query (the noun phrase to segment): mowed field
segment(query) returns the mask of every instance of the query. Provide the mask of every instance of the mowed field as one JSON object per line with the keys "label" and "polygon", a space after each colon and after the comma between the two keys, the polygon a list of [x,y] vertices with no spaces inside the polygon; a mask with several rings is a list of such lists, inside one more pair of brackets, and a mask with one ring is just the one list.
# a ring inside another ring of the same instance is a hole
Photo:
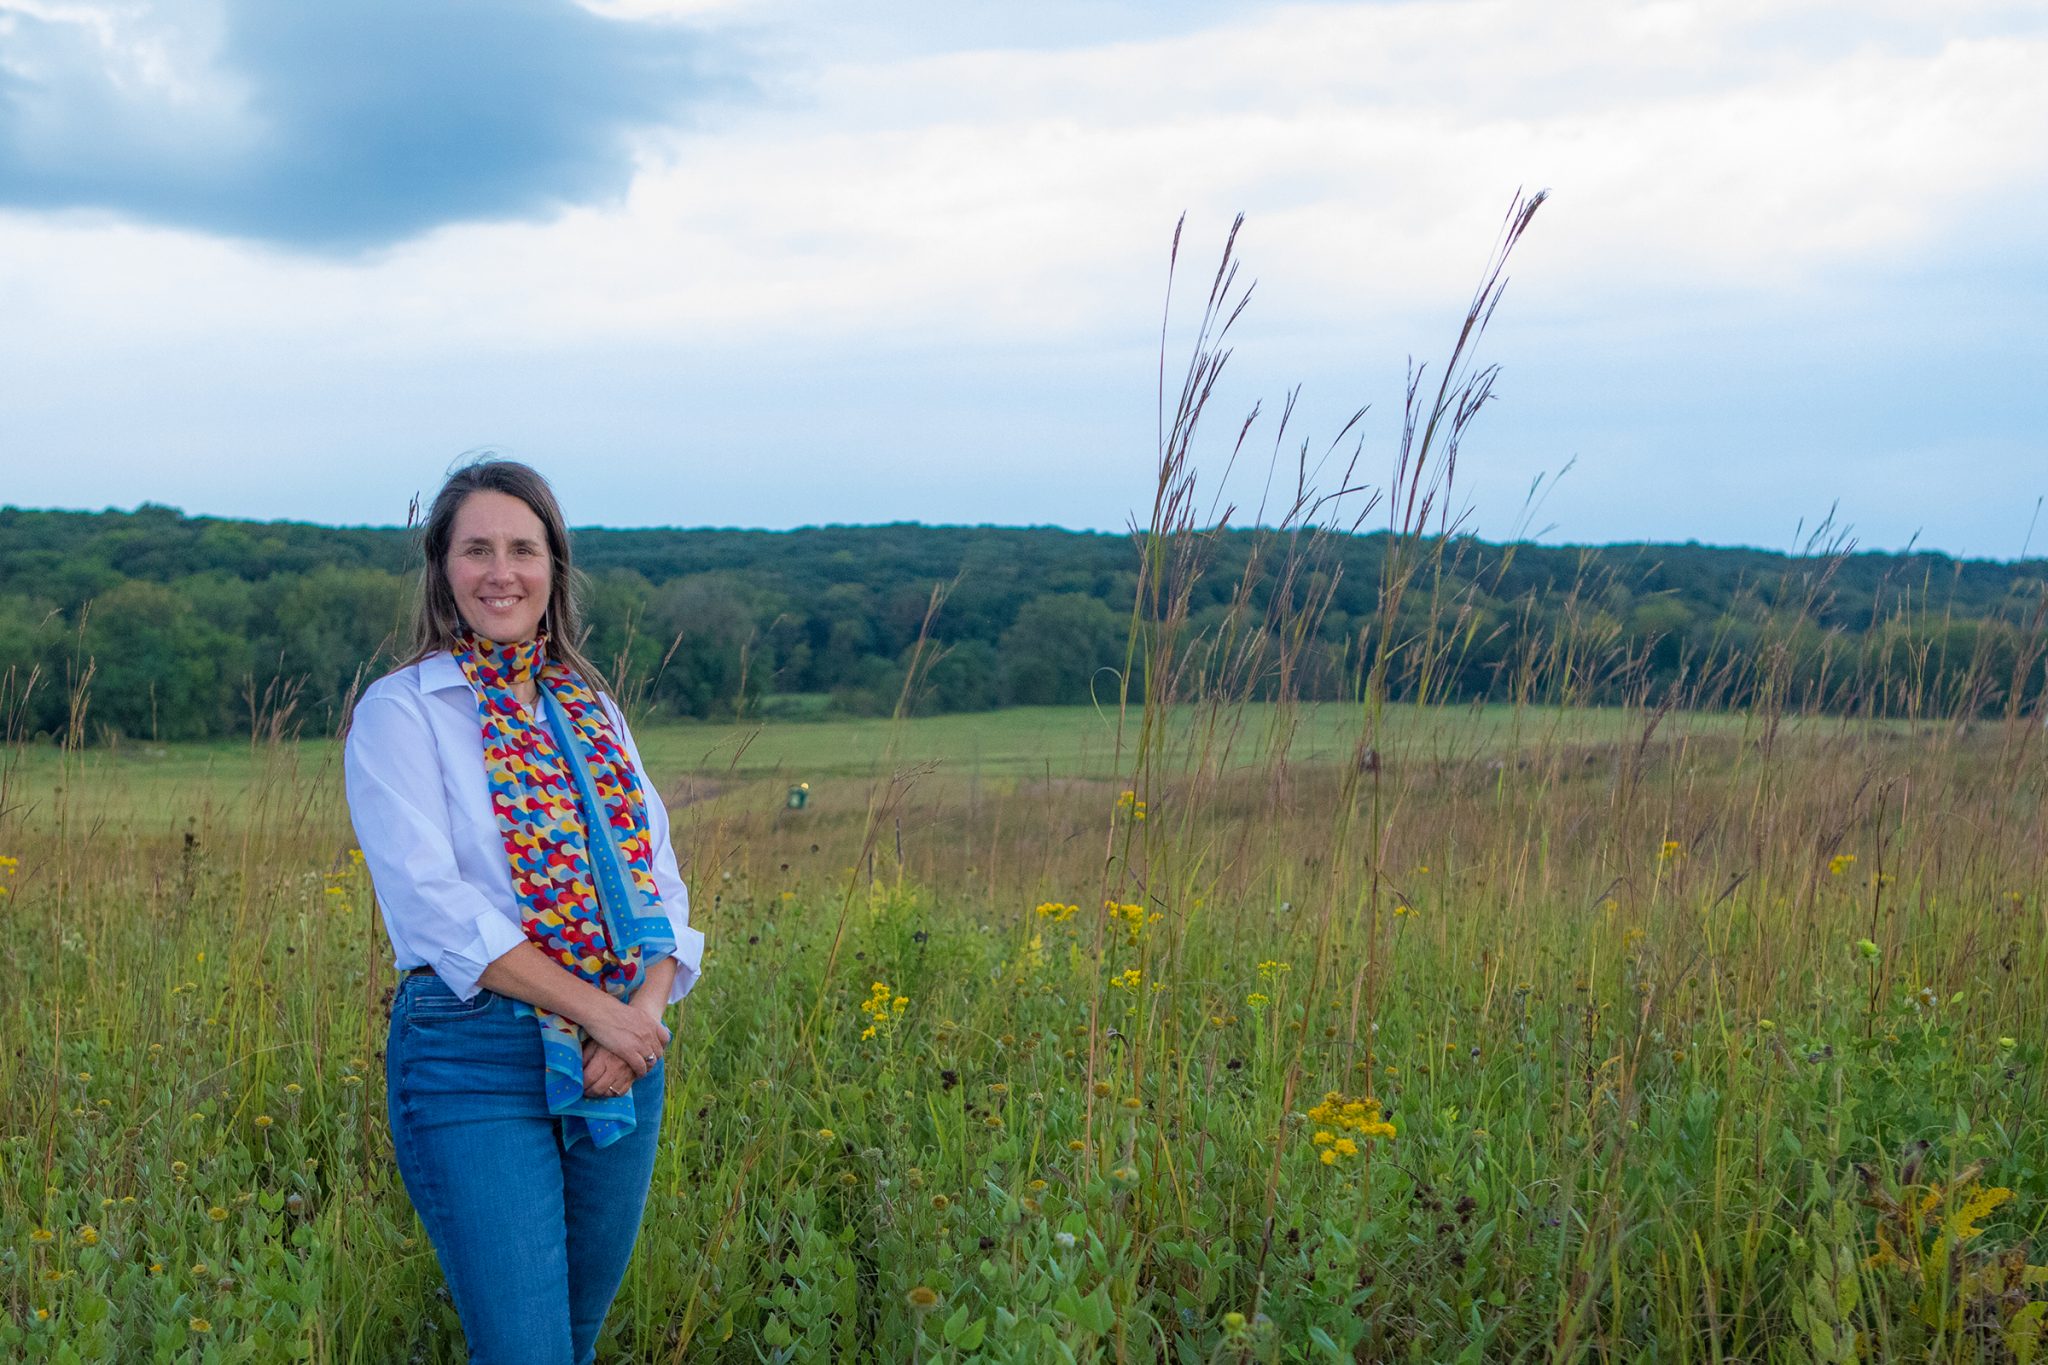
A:
{"label": "mowed field", "polygon": [[[637,739],[669,802],[707,968],[679,1013],[656,1181],[637,1255],[599,1352],[607,1360],[1328,1360],[2039,1360],[2048,1301],[2048,875],[2048,753],[2039,727],[1506,707],[1389,708],[1363,744],[1359,708],[1241,705],[1126,720],[1083,708],[887,721],[644,727]],[[380,1070],[392,969],[341,802],[337,746],[314,742],[0,752],[0,1022],[0,1359],[459,1361],[460,1328],[390,1160]]]}

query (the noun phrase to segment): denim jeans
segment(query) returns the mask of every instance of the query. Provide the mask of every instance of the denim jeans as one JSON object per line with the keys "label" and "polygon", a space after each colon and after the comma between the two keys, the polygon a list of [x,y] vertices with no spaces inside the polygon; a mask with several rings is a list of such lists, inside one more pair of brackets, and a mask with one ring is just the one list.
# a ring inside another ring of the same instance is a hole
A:
{"label": "denim jeans", "polygon": [[633,1087],[635,1130],[600,1152],[586,1136],[564,1151],[560,1125],[545,1106],[541,1036],[535,1019],[515,1015],[513,1000],[485,989],[463,1002],[435,975],[402,976],[392,1008],[386,1058],[389,1121],[400,1174],[443,1268],[475,1365],[589,1365],[606,1312],[621,1283],[638,1231],[653,1171],[666,1067],[661,1061]]}

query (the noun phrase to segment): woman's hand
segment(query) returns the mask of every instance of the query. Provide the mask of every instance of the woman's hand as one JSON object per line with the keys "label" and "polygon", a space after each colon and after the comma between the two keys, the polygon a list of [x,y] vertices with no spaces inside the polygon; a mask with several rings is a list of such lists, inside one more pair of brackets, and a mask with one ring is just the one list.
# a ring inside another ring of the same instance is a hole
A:
{"label": "woman's hand", "polygon": [[612,1097],[625,1093],[636,1079],[625,1061],[592,1040],[586,1041],[583,1051],[586,1096],[600,1098]]}
{"label": "woman's hand", "polygon": [[646,1009],[614,1000],[609,1008],[598,1012],[594,1018],[583,1021],[585,1029],[590,1038],[630,1069],[634,1080],[646,1074],[664,1050],[670,1038],[669,1029]]}

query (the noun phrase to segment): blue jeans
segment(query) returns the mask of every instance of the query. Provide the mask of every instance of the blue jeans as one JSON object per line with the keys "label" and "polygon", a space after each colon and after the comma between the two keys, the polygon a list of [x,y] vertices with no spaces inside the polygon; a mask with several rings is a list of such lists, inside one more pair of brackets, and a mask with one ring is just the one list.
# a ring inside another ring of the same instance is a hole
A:
{"label": "blue jeans", "polygon": [[625,1274],[650,1186],[663,1101],[665,1062],[660,1062],[633,1087],[635,1130],[600,1152],[586,1136],[564,1151],[560,1124],[546,1109],[540,1031],[534,1018],[515,1016],[513,999],[484,989],[465,1003],[432,974],[402,976],[392,1006],[386,1058],[389,1121],[400,1174],[435,1249],[461,1320],[473,1365],[590,1365],[604,1317]]}

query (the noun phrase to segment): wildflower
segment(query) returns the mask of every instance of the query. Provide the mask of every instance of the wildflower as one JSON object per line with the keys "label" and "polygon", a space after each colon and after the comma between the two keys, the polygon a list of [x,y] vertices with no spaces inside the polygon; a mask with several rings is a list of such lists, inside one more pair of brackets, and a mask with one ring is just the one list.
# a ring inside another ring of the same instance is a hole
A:
{"label": "wildflower", "polygon": [[984,1119],[984,1126],[992,1130],[1000,1130],[1003,1126],[1003,1121],[1001,1117],[997,1115],[991,1114]]}
{"label": "wildflower", "polygon": [[1333,1149],[1327,1148],[1322,1151],[1320,1158],[1322,1164],[1327,1165],[1334,1165],[1338,1159]]}
{"label": "wildflower", "polygon": [[1678,840],[1667,839],[1662,842],[1658,855],[1659,861],[1668,861],[1678,857],[1683,853],[1683,847]]}
{"label": "wildflower", "polygon": [[917,1285],[906,1293],[906,1301],[911,1308],[919,1312],[929,1311],[939,1305],[940,1297],[935,1290],[923,1285]]}
{"label": "wildflower", "polygon": [[352,1088],[362,1085],[362,1078],[359,1074],[348,1073],[341,1076],[341,1085]]}
{"label": "wildflower", "polygon": [[1839,876],[1848,870],[1856,861],[1856,855],[1852,853],[1839,853],[1830,858],[1828,868],[1830,875]]}
{"label": "wildflower", "polygon": [[1061,1249],[1070,1250],[1076,1246],[1077,1239],[1074,1233],[1062,1230],[1054,1234],[1054,1241]]}
{"label": "wildflower", "polygon": [[299,1095],[302,1091],[302,1086],[296,1082],[287,1083],[284,1089],[286,1094],[292,1096]]}
{"label": "wildflower", "polygon": [[1269,959],[1259,963],[1257,968],[1258,974],[1262,980],[1271,981],[1277,981],[1279,977],[1291,971],[1291,965],[1285,962]]}
{"label": "wildflower", "polygon": [[948,1196],[943,1193],[938,1193],[931,1196],[930,1205],[934,1210],[942,1212],[948,1208],[950,1202]]}
{"label": "wildflower", "polygon": [[1134,821],[1143,821],[1147,814],[1147,803],[1137,797],[1135,791],[1126,789],[1118,797],[1116,807],[1119,813],[1128,814]]}
{"label": "wildflower", "polygon": [[821,1143],[829,1143],[836,1137],[834,1130],[828,1127],[820,1127],[815,1134],[815,1139]]}
{"label": "wildflower", "polygon": [[1136,989],[1141,983],[1143,974],[1139,968],[1129,968],[1124,971],[1110,978],[1110,984],[1112,988],[1121,989]]}
{"label": "wildflower", "polygon": [[38,1243],[49,1243],[54,1239],[54,1235],[49,1229],[39,1226],[31,1231],[31,1241]]}
{"label": "wildflower", "polygon": [[1074,1139],[1069,1141],[1067,1145],[1070,1151],[1077,1153],[1084,1153],[1087,1149],[1087,1145],[1085,1141],[1078,1139]]}
{"label": "wildflower", "polygon": [[99,1241],[99,1234],[96,1228],[90,1224],[85,1224],[78,1229],[78,1238],[81,1244],[89,1247],[97,1245]]}
{"label": "wildflower", "polygon": [[1916,1010],[1932,1010],[1937,1003],[1937,996],[1931,987],[1923,985],[1912,997],[1912,1002]]}
{"label": "wildflower", "polygon": [[1139,1173],[1134,1166],[1126,1165],[1112,1171],[1112,1179],[1124,1184],[1135,1184],[1139,1178]]}
{"label": "wildflower", "polygon": [[1404,903],[1397,903],[1393,909],[1393,914],[1397,917],[1403,917],[1414,913],[1408,905]]}
{"label": "wildflower", "polygon": [[1121,1102],[1122,1107],[1128,1110],[1135,1111],[1143,1110],[1143,1101],[1135,1096],[1127,1096]]}
{"label": "wildflower", "polygon": [[1396,1136],[1395,1127],[1383,1119],[1381,1102],[1375,1097],[1348,1098],[1341,1091],[1326,1092],[1324,1100],[1306,1113],[1309,1120],[1325,1128],[1337,1130],[1339,1136],[1348,1134],[1360,1138],[1392,1138]]}
{"label": "wildflower", "polygon": [[260,1129],[267,1129],[273,1125],[273,1119],[268,1115],[258,1115],[254,1121],[256,1127]]}
{"label": "wildflower", "polygon": [[1048,1182],[1041,1178],[1034,1178],[1029,1182],[1027,1187],[1035,1192],[1041,1192],[1048,1187]]}
{"label": "wildflower", "polygon": [[856,1007],[870,1021],[860,1036],[865,1040],[890,1032],[906,1010],[910,999],[906,996],[896,994],[886,982],[874,981],[871,986],[869,996]]}
{"label": "wildflower", "polygon": [[1260,992],[1252,992],[1245,997],[1247,1006],[1254,1009],[1261,1009],[1270,1003],[1268,996]]}
{"label": "wildflower", "polygon": [[1125,927],[1129,941],[1135,942],[1138,934],[1148,920],[1143,905],[1132,903],[1123,903],[1106,900],[1103,907],[1112,921]]}
{"label": "wildflower", "polygon": [[1331,1151],[1342,1158],[1356,1155],[1359,1149],[1356,1144],[1351,1138],[1346,1137],[1337,1139],[1331,1146]]}
{"label": "wildflower", "polygon": [[209,1273],[209,1266],[205,1263],[201,1262],[193,1265],[191,1269],[191,1274],[196,1278],[205,1278]]}
{"label": "wildflower", "polygon": [[1334,1140],[1334,1134],[1326,1130],[1318,1130],[1312,1134],[1311,1140],[1312,1144],[1319,1147],[1331,1144]]}
{"label": "wildflower", "polygon": [[194,1334],[204,1334],[211,1331],[211,1324],[208,1319],[194,1316],[188,1320],[188,1327]]}
{"label": "wildflower", "polygon": [[48,1308],[36,1308],[36,1317],[38,1321],[47,1321],[50,1316]]}
{"label": "wildflower", "polygon": [[189,1168],[183,1160],[173,1160],[170,1168],[174,1178],[182,1179],[187,1173]]}
{"label": "wildflower", "polygon": [[208,1209],[208,1217],[215,1222],[224,1222],[229,1216],[228,1209],[215,1204]]}
{"label": "wildflower", "polygon": [[165,1267],[163,1262],[162,1261],[152,1262],[148,1268],[148,1273],[152,1275],[159,1275],[163,1272]]}
{"label": "wildflower", "polygon": [[1079,911],[1078,904],[1069,904],[1048,901],[1037,906],[1035,913],[1042,918],[1048,918],[1057,923],[1064,923]]}

